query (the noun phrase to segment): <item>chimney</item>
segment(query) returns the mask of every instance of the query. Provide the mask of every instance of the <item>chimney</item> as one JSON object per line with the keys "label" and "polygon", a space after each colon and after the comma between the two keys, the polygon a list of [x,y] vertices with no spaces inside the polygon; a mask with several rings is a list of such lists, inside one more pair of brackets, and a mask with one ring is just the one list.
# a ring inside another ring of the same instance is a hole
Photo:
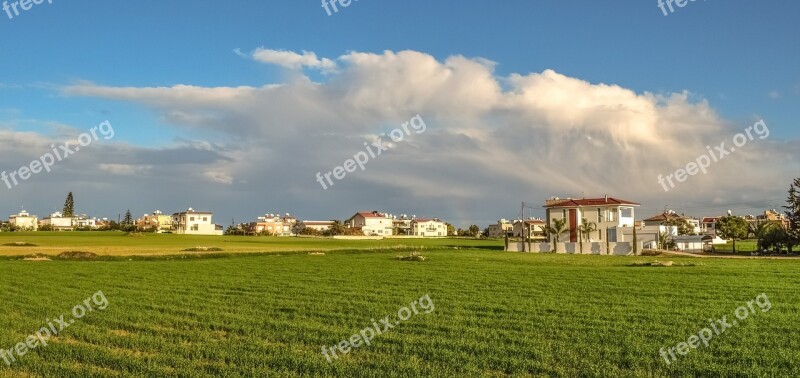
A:
{"label": "chimney", "polygon": [[608,196],[606,193],[605,198],[605,202],[608,203]]}

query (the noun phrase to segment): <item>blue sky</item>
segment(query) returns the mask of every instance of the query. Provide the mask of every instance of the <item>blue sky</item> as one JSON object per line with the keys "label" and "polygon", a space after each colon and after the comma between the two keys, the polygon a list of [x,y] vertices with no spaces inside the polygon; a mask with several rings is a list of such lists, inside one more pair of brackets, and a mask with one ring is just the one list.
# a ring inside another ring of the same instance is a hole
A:
{"label": "blue sky", "polygon": [[[706,101],[722,123],[741,129],[762,117],[770,126],[772,143],[798,140],[797,110],[800,103],[800,52],[797,48],[799,4],[795,2],[695,1],[665,17],[654,1],[508,1],[500,3],[472,1],[421,1],[385,2],[361,0],[328,17],[318,1],[273,1],[112,2],[55,0],[52,5],[44,2],[10,20],[0,13],[0,33],[6,36],[0,46],[0,127],[52,136],[54,123],[86,129],[108,118],[116,126],[116,142],[146,149],[171,148],[177,141],[190,140],[225,144],[231,150],[225,129],[192,128],[172,122],[150,103],[99,96],[77,96],[63,91],[66,86],[87,83],[108,87],[170,87],[183,84],[206,88],[252,86],[293,82],[299,73],[321,84],[335,79],[333,75],[313,70],[296,72],[236,55],[237,48],[247,54],[258,48],[314,53],[332,60],[352,52],[379,54],[409,50],[426,54],[442,62],[454,55],[496,62],[493,73],[505,90],[509,74],[529,75],[549,70],[593,84],[617,85],[641,95],[646,92],[664,95],[688,91],[690,103]],[[499,210],[461,205],[435,207],[446,216],[484,221],[505,216]],[[209,194],[196,198],[221,208],[224,201]],[[256,217],[241,210],[223,211],[224,217]],[[316,214],[307,209],[308,217],[328,217],[340,214],[338,209]],[[788,179],[772,192],[763,196],[775,199],[788,185]],[[265,208],[303,207],[291,200]],[[131,205],[141,212],[154,210],[145,201]],[[105,204],[91,210],[97,213],[117,212]],[[345,199],[346,208],[358,209],[356,197]],[[745,199],[740,193],[719,203],[734,203]],[[2,210],[18,209],[17,203],[2,203]],[[351,147],[343,147],[342,156],[352,155]],[[44,185],[32,179],[28,186]]]}

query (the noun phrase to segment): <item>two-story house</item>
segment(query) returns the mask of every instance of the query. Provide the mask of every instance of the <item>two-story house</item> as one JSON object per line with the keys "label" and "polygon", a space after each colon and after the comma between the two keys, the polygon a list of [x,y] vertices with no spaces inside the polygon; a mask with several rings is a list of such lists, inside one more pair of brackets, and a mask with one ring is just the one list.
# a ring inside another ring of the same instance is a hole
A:
{"label": "two-story house", "polygon": [[173,214],[172,219],[173,228],[177,234],[206,235],[222,235],[223,231],[221,227],[218,227],[212,222],[213,212],[196,211],[190,207],[187,211]]}
{"label": "two-story house", "polygon": [[345,223],[345,227],[361,230],[365,236],[388,236],[393,235],[393,219],[390,215],[376,211],[370,212],[359,212],[348,219]]}
{"label": "two-story house", "polygon": [[413,219],[410,224],[411,229],[411,233],[413,236],[426,237],[447,237],[447,227],[446,223],[436,218],[431,219]]}
{"label": "two-story house", "polygon": [[546,201],[545,205],[547,216],[547,224],[552,225],[554,219],[566,219],[566,230],[565,235],[561,237],[559,241],[570,242],[579,242],[579,228],[583,219],[596,224],[596,230],[589,235],[589,241],[603,241],[607,237],[609,242],[618,242],[629,241],[623,232],[625,228],[633,229],[635,221],[635,208],[641,204],[634,202],[606,196],[602,198],[565,199],[553,198]]}

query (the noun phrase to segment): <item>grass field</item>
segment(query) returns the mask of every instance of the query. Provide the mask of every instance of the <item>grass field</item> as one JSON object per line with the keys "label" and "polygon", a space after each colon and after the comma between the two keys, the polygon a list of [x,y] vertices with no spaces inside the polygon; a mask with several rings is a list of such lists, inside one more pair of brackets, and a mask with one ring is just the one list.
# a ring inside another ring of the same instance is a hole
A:
{"label": "grass field", "polygon": [[[412,239],[402,238],[378,240],[339,240],[324,238],[274,237],[238,236],[207,236],[164,234],[139,234],[142,236],[130,236],[121,232],[31,232],[9,233],[0,233],[0,256],[16,256],[39,253],[47,255],[57,255],[63,252],[76,250],[90,252],[100,255],[112,256],[180,254],[186,249],[200,246],[220,249],[225,252],[236,253],[303,251],[316,250],[320,251],[409,247],[407,248],[428,248],[457,246],[502,249],[503,240],[443,239]],[[15,242],[31,244],[31,246],[14,246]]]}
{"label": "grass field", "polygon": [[[623,257],[509,253],[487,249],[428,249],[423,250],[427,262],[396,261],[395,256],[408,251],[340,251],[319,255],[300,253],[241,255],[211,259],[132,261],[47,261],[0,260],[0,300],[4,310],[0,322],[0,348],[9,349],[59,314],[69,314],[72,307],[101,289],[110,303],[107,309],[91,313],[68,328],[45,348],[34,349],[9,368],[0,359],[0,377],[169,376],[196,377],[281,376],[460,376],[590,376],[594,377],[725,376],[800,376],[798,325],[800,321],[800,261],[668,258],[676,263],[691,266],[641,267],[632,265],[664,257]],[[323,345],[331,346],[428,293],[436,308],[431,314],[421,313],[330,364],[320,351]],[[769,312],[757,311],[748,319],[668,366],[659,355],[659,349],[674,346],[708,325],[708,318],[733,317],[735,309],[765,292],[773,306]]]}

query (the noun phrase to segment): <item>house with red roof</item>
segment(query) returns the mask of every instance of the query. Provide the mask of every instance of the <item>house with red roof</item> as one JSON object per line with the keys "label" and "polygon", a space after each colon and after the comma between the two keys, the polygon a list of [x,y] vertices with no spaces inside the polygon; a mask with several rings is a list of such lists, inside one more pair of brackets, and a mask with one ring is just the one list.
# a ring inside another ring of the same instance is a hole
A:
{"label": "house with red roof", "polygon": [[579,228],[583,219],[595,223],[597,230],[590,233],[588,241],[595,242],[605,241],[607,237],[609,242],[626,242],[628,232],[622,232],[626,229],[632,230],[635,223],[635,208],[641,205],[635,202],[606,196],[599,198],[566,199],[552,198],[546,201],[545,206],[547,217],[546,221],[548,225],[552,225],[554,219],[566,219],[566,233],[560,238],[560,242],[578,242],[580,237]]}
{"label": "house with red roof", "polygon": [[361,230],[365,236],[389,236],[393,235],[393,218],[388,214],[375,211],[363,211],[355,214],[345,222],[345,227]]}

